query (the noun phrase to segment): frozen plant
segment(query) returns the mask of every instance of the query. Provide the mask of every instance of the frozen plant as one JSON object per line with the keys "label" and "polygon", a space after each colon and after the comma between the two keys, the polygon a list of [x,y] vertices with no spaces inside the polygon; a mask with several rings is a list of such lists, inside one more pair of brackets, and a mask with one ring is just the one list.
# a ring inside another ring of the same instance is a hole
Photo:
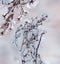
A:
{"label": "frozen plant", "polygon": [[[42,29],[38,27],[43,25],[43,21],[45,21],[48,16],[47,15],[43,15],[40,17],[30,18],[32,19],[24,22],[26,23],[22,24],[21,24],[17,27],[16,25],[17,28],[16,32],[15,33],[15,38],[14,36],[15,39],[13,43],[14,43],[21,54],[21,60],[22,64],[44,64],[42,60],[41,59],[40,54],[38,52],[39,48],[42,38],[43,34],[45,34],[45,31],[44,30],[40,30]],[[3,14],[2,13],[3,20],[6,22],[0,26],[0,34],[3,35],[5,35],[3,34],[7,31],[6,30],[10,31],[8,30],[12,30],[12,27],[15,23],[15,25],[19,24],[21,20],[22,18],[23,20],[23,16],[25,18],[28,13],[27,10],[26,12],[24,7],[27,7],[27,5],[31,6],[30,5],[33,4],[32,6],[32,7],[37,6],[32,3],[36,2],[38,0],[0,0],[2,1],[1,5],[6,6],[6,8],[9,10]]]}
{"label": "frozen plant", "polygon": [[4,18],[5,23],[1,25],[0,30],[0,34],[3,35],[6,31],[7,29],[8,31],[14,29],[11,27],[15,24],[13,23],[16,23],[16,19],[18,23],[18,20],[20,23],[22,17],[23,19],[23,16],[26,16],[28,12],[23,8],[27,5],[25,4],[31,4],[32,2],[32,4],[37,0],[1,0],[3,6],[7,6],[6,7],[8,10],[6,13],[1,16]]}
{"label": "frozen plant", "polygon": [[[44,15],[40,18],[36,17],[32,19],[34,20],[30,19],[33,20],[31,22],[25,21],[25,22],[22,26],[22,23],[19,27],[18,26],[16,31],[15,34],[15,38],[14,42],[19,51],[20,53],[21,51],[21,58],[22,64],[44,64],[42,60],[41,59],[40,54],[38,52],[41,41],[43,34],[45,34],[45,32],[43,29],[42,31],[40,27],[38,30],[38,27],[43,25],[43,21],[45,21],[48,16],[46,14],[44,17]],[[18,42],[18,40],[20,40],[19,43],[21,43],[21,40],[19,38],[21,37],[21,33],[23,37],[22,36],[23,41],[22,39],[22,44],[19,45]]]}

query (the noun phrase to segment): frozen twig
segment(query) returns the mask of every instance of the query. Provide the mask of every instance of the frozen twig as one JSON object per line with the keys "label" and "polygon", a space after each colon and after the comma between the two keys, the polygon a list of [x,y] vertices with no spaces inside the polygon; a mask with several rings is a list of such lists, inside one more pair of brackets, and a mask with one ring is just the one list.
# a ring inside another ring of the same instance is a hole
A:
{"label": "frozen twig", "polygon": [[[20,12],[20,16],[17,17],[17,20],[20,21],[21,18],[22,18],[23,15],[25,16],[26,14],[24,15],[25,11],[24,10],[21,2],[22,0],[13,0],[13,1],[7,4],[8,7],[8,12],[5,15],[2,15],[4,17],[5,23],[0,28],[0,30],[3,29],[3,35],[5,31],[7,30],[7,28],[9,28],[9,26],[10,24],[13,24],[12,20],[14,19],[14,15],[15,15],[14,10],[18,6],[22,9],[18,11]],[[6,27],[6,24],[9,24],[8,26]],[[5,0],[2,0],[2,2]],[[11,6],[10,4],[12,4]],[[4,5],[4,2],[3,5]],[[10,28],[11,29],[11,27]],[[17,8],[18,9],[18,8]],[[5,27],[6,27],[6,28]],[[5,28],[5,29],[4,29]],[[1,34],[2,35],[2,34]]]}
{"label": "frozen twig", "polygon": [[[48,16],[46,15],[46,16],[44,16],[39,19],[37,18],[34,19],[32,22],[31,22],[30,23],[27,21],[27,22],[26,21],[24,25],[21,25],[17,28],[15,35],[16,37],[15,37],[15,43],[20,52],[22,53],[22,57],[23,59],[22,59],[22,64],[26,64],[28,62],[32,61],[33,62],[33,64],[45,64],[42,62],[40,57],[38,53],[38,50],[41,42],[42,36],[43,36],[43,34],[45,34],[45,31],[42,32],[40,35],[39,34],[40,33],[38,29],[39,25],[42,25],[44,20],[45,21]],[[22,44],[20,48],[18,48],[20,46],[18,45],[17,40],[18,40],[18,38],[20,38],[22,33],[23,33],[23,41],[22,41]],[[37,43],[36,47],[35,47],[35,42]],[[40,36],[39,40],[38,40],[38,36]],[[28,59],[28,57],[33,59]],[[37,19],[36,21],[34,20]],[[22,30],[23,32],[21,32]],[[35,22],[35,24],[34,23]],[[30,57],[29,57],[30,56]],[[39,59],[38,58],[39,58]],[[40,59],[40,60],[39,59]],[[38,61],[39,60],[39,61]]]}

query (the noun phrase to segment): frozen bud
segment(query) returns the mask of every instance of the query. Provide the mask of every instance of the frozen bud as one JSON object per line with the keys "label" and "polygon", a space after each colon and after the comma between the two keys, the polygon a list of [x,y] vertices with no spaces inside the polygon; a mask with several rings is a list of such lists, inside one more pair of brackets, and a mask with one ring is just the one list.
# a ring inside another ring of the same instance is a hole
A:
{"label": "frozen bud", "polygon": [[27,4],[27,8],[31,9],[32,8],[36,7],[38,3],[38,0],[32,0]]}

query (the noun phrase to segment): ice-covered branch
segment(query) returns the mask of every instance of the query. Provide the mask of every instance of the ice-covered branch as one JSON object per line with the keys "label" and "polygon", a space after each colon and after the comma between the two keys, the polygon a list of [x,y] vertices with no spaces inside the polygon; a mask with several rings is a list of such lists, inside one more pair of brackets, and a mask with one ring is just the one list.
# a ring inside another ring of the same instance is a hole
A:
{"label": "ice-covered branch", "polygon": [[[12,21],[16,19],[17,21],[22,21],[20,20],[22,18],[22,16],[26,16],[27,13],[27,11],[24,10],[24,6],[25,6],[25,4],[29,3],[30,2],[30,0],[12,0],[12,1],[2,0],[2,5],[6,5],[8,7],[8,11],[6,13],[1,16],[4,18],[5,22],[4,24],[2,24],[2,26],[0,27],[0,34],[3,35],[5,31],[6,32],[6,30],[12,30],[12,25],[13,25],[14,21]],[[19,10],[18,14],[16,14],[17,11],[16,11],[17,8]],[[1,29],[3,29],[3,31],[1,31]],[[15,19],[14,17],[16,17]],[[9,26],[11,26],[9,27]],[[8,25],[7,24],[8,24]],[[9,28],[9,29],[8,29]]]}
{"label": "ice-covered branch", "polygon": [[[41,25],[43,25],[43,21],[45,21],[48,16],[46,15],[40,18],[37,18],[39,17],[33,18],[35,19],[31,22],[26,21],[24,24],[25,25],[20,25],[17,29],[15,33],[15,42],[14,40],[16,47],[17,45],[18,50],[20,51],[22,55],[21,54],[22,58],[22,64],[26,64],[32,62],[32,64],[44,64],[41,60],[39,53],[38,55],[38,50],[40,45],[43,34],[45,34],[45,32],[43,29],[41,32],[38,30],[41,30],[37,28]],[[19,46],[18,44],[18,40],[21,36],[21,33],[23,35],[22,40],[23,38],[22,42],[19,43],[23,43]],[[36,21],[35,22],[35,20],[36,20]]]}

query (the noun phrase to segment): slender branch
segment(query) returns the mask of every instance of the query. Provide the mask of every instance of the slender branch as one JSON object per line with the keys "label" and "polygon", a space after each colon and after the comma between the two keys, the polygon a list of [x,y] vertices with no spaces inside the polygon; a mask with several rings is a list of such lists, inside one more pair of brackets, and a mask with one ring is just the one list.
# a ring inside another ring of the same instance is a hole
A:
{"label": "slender branch", "polygon": [[37,59],[38,51],[41,41],[43,34],[45,34],[45,32],[43,32],[40,37],[39,42],[36,49],[36,64],[37,64]]}

